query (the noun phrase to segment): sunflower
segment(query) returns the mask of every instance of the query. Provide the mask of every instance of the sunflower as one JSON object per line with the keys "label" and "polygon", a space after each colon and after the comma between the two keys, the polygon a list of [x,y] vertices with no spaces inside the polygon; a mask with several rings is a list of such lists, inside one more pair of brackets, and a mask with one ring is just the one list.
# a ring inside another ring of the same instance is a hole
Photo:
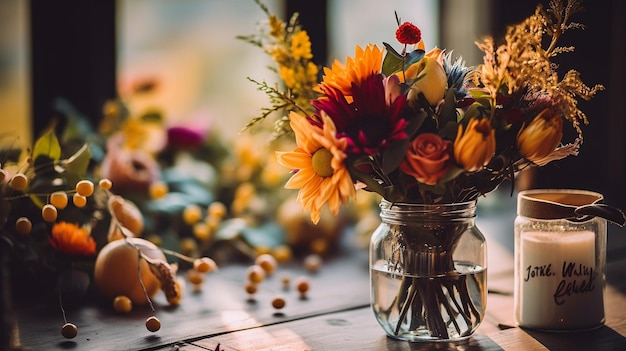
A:
{"label": "sunflower", "polygon": [[383,53],[376,45],[370,44],[364,49],[357,45],[355,51],[355,58],[347,57],[345,66],[339,60],[335,60],[330,68],[324,67],[323,74],[324,72],[323,80],[318,88],[318,91],[323,91],[323,87],[331,87],[339,90],[351,103],[351,91],[353,83],[360,87],[362,81],[373,74],[380,72],[382,65]]}
{"label": "sunflower", "polygon": [[343,162],[347,156],[344,152],[347,146],[347,140],[342,138],[338,140],[334,123],[326,114],[322,113],[322,123],[321,127],[311,123],[310,119],[292,111],[290,117],[290,123],[296,138],[297,148],[291,152],[277,152],[277,160],[281,165],[294,170],[294,174],[284,186],[288,189],[300,189],[298,194],[297,201],[304,209],[310,210],[313,223],[317,224],[320,218],[321,209],[326,203],[333,214],[337,214],[341,205],[347,203],[350,198],[354,198],[355,194],[354,184]]}
{"label": "sunflower", "polygon": [[387,102],[382,74],[373,74],[363,80],[360,86],[354,85],[350,92],[353,98],[351,104],[339,90],[326,86],[322,86],[323,92],[326,96],[312,102],[316,108],[328,114],[335,124],[339,136],[347,138],[348,146],[347,152],[351,154],[364,155],[373,155],[388,147],[393,141],[402,140],[408,138],[405,130],[409,123],[401,116],[407,104],[406,95],[400,95],[392,101]]}
{"label": "sunflower", "polygon": [[53,248],[61,253],[68,255],[90,256],[96,254],[96,244],[89,231],[84,227],[80,227],[75,224],[61,221],[53,225],[50,237],[48,237],[49,241]]}

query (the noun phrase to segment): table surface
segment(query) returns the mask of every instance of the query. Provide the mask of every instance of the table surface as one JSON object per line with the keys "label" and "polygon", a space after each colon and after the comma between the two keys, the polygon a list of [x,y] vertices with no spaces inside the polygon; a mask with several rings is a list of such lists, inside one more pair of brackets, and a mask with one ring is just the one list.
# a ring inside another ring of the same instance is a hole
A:
{"label": "table surface", "polygon": [[[176,307],[169,306],[161,292],[154,299],[156,314],[162,325],[157,333],[146,331],[144,321],[151,313],[148,308],[138,308],[127,314],[117,314],[110,307],[97,304],[87,304],[75,309],[66,308],[66,319],[79,327],[79,335],[68,341],[59,334],[63,319],[58,303],[17,303],[17,331],[23,347],[30,350],[181,350],[185,351],[220,350],[424,350],[431,349],[468,350],[626,350],[626,229],[609,224],[607,259],[607,284],[605,296],[606,324],[592,331],[571,333],[552,333],[532,331],[516,327],[513,316],[513,260],[512,249],[514,213],[509,210],[480,209],[477,224],[488,240],[488,283],[489,291],[486,317],[476,333],[467,340],[456,344],[409,343],[388,338],[377,324],[369,304],[369,275],[367,251],[345,244],[325,260],[318,273],[306,272],[300,258],[280,267],[260,285],[258,293],[251,297],[244,290],[246,264],[229,264],[208,275],[199,292],[187,287],[181,304]],[[299,276],[307,276],[312,286],[306,298],[301,298],[294,289],[283,290],[281,279],[288,276],[292,282]],[[275,310],[270,301],[280,294],[287,302],[283,309]]]}

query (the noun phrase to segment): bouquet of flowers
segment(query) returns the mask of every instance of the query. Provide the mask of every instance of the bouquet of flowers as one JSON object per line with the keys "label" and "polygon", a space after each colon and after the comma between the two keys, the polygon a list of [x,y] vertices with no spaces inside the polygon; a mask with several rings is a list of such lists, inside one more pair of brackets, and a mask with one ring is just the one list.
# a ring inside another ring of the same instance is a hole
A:
{"label": "bouquet of flowers", "polygon": [[[436,205],[473,202],[495,189],[505,180],[513,181],[516,174],[527,167],[541,166],[577,153],[583,141],[581,125],[589,123],[585,113],[578,108],[579,99],[588,100],[605,87],[584,85],[577,70],[570,70],[560,78],[551,59],[574,48],[557,46],[557,41],[567,30],[584,27],[569,20],[583,8],[577,0],[569,0],[567,4],[552,0],[548,10],[539,5],[534,13],[519,24],[508,27],[502,44],[488,37],[475,44],[484,52],[484,62],[476,67],[467,67],[461,57],[454,58],[451,52],[436,47],[427,51],[419,28],[411,22],[403,22],[397,14],[396,44],[357,46],[354,55],[323,69],[321,82],[317,80],[318,68],[312,63],[311,44],[307,34],[298,23],[296,14],[288,23],[282,22],[257,1],[269,18],[268,31],[241,38],[263,49],[275,62],[284,87],[251,80],[270,97],[271,105],[249,123],[247,129],[276,112],[283,112],[274,124],[274,136],[294,135],[296,146],[292,151],[277,152],[278,161],[294,173],[284,187],[299,190],[298,203],[310,212],[313,223],[320,221],[320,211],[326,204],[334,215],[360,190],[378,193],[387,207],[396,203]],[[446,339],[471,335],[482,318],[482,304],[471,286],[484,286],[483,281],[457,270],[452,253],[466,228],[459,224],[442,224],[434,228],[395,228],[398,233],[411,232],[398,247],[388,273],[399,278],[397,294],[389,306],[374,306],[392,325],[387,332],[393,336],[414,338],[423,324],[430,330],[428,337]],[[410,275],[420,271],[420,257],[430,254],[423,248],[428,240],[436,241],[438,255],[427,260],[442,269],[440,279],[423,280]],[[569,125],[578,137],[568,143],[563,141],[564,129]]]}
{"label": "bouquet of flowers", "polygon": [[[260,47],[273,58],[285,89],[253,80],[270,98],[272,106],[262,109],[261,115],[251,120],[246,129],[260,122],[276,111],[283,112],[274,124],[275,137],[294,134],[297,146],[293,151],[277,153],[279,162],[294,172],[285,187],[300,190],[298,200],[304,209],[310,210],[313,222],[318,222],[321,208],[326,204],[334,214],[354,196],[357,189],[375,192],[390,202],[427,203],[454,203],[474,200],[493,190],[505,180],[512,180],[517,172],[529,166],[541,166],[577,153],[583,140],[581,124],[588,124],[587,115],[577,107],[579,99],[588,100],[605,87],[584,85],[577,70],[571,70],[560,78],[551,59],[558,54],[573,51],[573,47],[558,47],[557,40],[566,30],[584,27],[578,23],[570,22],[571,16],[583,9],[577,0],[565,4],[553,0],[548,11],[539,5],[535,13],[522,22],[508,28],[502,44],[498,45],[492,37],[475,43],[484,53],[484,62],[477,67],[467,67],[461,57],[453,58],[451,51],[435,48],[426,52],[420,29],[410,22],[402,22],[396,14],[398,27],[395,36],[400,46],[385,43],[380,47],[372,43],[363,48],[357,46],[353,57],[348,57],[345,63],[335,60],[331,66],[324,68],[321,82],[317,81],[318,69],[312,62],[311,43],[307,34],[298,23],[297,14],[286,24],[259,3],[269,18],[268,31],[240,38]],[[563,144],[564,123],[570,124],[579,136],[570,143]],[[542,45],[545,35],[551,38],[548,48]]]}

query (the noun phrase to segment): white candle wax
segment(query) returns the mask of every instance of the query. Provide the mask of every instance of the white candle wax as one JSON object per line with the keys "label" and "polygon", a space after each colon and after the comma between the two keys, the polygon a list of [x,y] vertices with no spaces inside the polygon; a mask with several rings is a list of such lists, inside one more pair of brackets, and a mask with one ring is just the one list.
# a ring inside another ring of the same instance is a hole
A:
{"label": "white candle wax", "polygon": [[589,230],[578,232],[523,232],[520,237],[520,247],[521,251],[518,276],[520,298],[517,312],[520,325],[531,328],[552,329],[583,329],[597,324],[604,320],[603,289],[603,281],[596,270],[595,249],[595,234]]}

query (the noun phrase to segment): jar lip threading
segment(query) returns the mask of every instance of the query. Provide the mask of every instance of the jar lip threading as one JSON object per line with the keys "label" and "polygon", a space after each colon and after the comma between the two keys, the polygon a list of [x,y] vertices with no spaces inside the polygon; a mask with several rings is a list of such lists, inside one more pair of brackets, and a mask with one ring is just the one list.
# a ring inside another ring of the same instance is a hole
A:
{"label": "jar lip threading", "polygon": [[403,202],[391,202],[383,199],[379,206],[381,210],[380,218],[384,220],[393,219],[415,220],[422,219],[432,221],[442,220],[449,221],[461,221],[476,218],[476,205],[477,201],[473,201],[454,203],[432,204],[409,203]]}

